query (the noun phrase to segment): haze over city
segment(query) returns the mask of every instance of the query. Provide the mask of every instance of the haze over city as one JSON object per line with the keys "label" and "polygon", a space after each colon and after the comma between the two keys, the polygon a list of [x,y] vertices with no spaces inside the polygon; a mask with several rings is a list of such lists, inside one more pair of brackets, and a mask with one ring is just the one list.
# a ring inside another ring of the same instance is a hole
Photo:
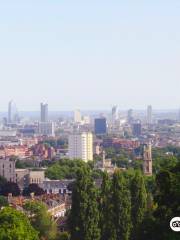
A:
{"label": "haze over city", "polygon": [[0,111],[6,111],[8,102],[12,99],[16,102],[18,109],[27,111],[32,110],[39,110],[39,103],[43,101],[48,102],[50,110],[72,110],[76,108],[96,110],[109,109],[116,103],[120,109],[145,109],[148,104],[152,104],[154,109],[177,109],[180,104],[180,96],[179,92],[180,84],[180,72],[179,67],[180,57],[180,32],[179,27],[180,17],[179,13],[180,7],[180,1],[124,1],[79,1],[59,1],[55,0],[43,1],[11,1],[0,1],[0,29],[1,33],[0,44],[0,63],[1,67],[0,76],[1,89],[0,102]]}

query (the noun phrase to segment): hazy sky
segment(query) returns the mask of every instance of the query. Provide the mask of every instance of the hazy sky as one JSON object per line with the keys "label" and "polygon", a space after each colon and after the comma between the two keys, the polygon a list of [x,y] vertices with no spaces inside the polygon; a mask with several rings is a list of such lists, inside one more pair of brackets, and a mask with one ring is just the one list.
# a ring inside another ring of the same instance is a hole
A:
{"label": "hazy sky", "polygon": [[50,0],[0,0],[0,111],[5,110],[10,99],[15,101],[19,110],[38,110],[40,101],[48,101],[50,110],[68,110],[76,108],[87,109],[108,109],[114,104],[118,105],[120,109],[130,108],[143,109],[148,104],[152,104],[154,108],[178,108],[180,104],[180,0],[153,0],[149,1],[139,0]]}

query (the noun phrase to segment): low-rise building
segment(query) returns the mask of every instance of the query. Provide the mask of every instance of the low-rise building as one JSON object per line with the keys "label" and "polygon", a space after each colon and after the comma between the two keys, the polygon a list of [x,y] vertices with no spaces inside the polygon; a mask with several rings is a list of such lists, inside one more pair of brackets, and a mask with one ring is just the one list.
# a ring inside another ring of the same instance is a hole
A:
{"label": "low-rise building", "polygon": [[44,170],[35,171],[31,170],[29,172],[28,179],[28,183],[31,184],[38,184],[38,185],[42,184],[45,178],[44,171]]}
{"label": "low-rise building", "polygon": [[0,159],[0,176],[4,177],[7,181],[11,182],[15,182],[16,177],[15,176],[15,162],[14,160],[6,159]]}

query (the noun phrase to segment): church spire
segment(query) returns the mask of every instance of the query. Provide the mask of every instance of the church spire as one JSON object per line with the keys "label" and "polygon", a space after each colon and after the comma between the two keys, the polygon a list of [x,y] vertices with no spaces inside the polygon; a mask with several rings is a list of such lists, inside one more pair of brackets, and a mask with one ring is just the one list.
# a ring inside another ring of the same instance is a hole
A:
{"label": "church spire", "polygon": [[150,143],[144,146],[143,161],[143,170],[144,174],[148,176],[152,176],[152,147]]}

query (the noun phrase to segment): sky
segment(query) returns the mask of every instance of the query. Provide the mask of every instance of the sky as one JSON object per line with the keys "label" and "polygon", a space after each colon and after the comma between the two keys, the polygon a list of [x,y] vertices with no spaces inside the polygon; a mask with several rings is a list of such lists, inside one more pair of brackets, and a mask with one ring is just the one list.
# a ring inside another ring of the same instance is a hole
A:
{"label": "sky", "polygon": [[149,103],[156,109],[162,109],[179,108],[180,102],[180,0],[153,0],[149,1],[139,0],[110,0],[7,0],[0,0],[0,111],[6,110],[8,102],[13,98],[19,110],[38,110],[40,102],[48,102],[50,110],[71,110],[76,108],[92,110],[108,109],[117,104],[120,109],[132,108],[137,109],[144,109]]}

